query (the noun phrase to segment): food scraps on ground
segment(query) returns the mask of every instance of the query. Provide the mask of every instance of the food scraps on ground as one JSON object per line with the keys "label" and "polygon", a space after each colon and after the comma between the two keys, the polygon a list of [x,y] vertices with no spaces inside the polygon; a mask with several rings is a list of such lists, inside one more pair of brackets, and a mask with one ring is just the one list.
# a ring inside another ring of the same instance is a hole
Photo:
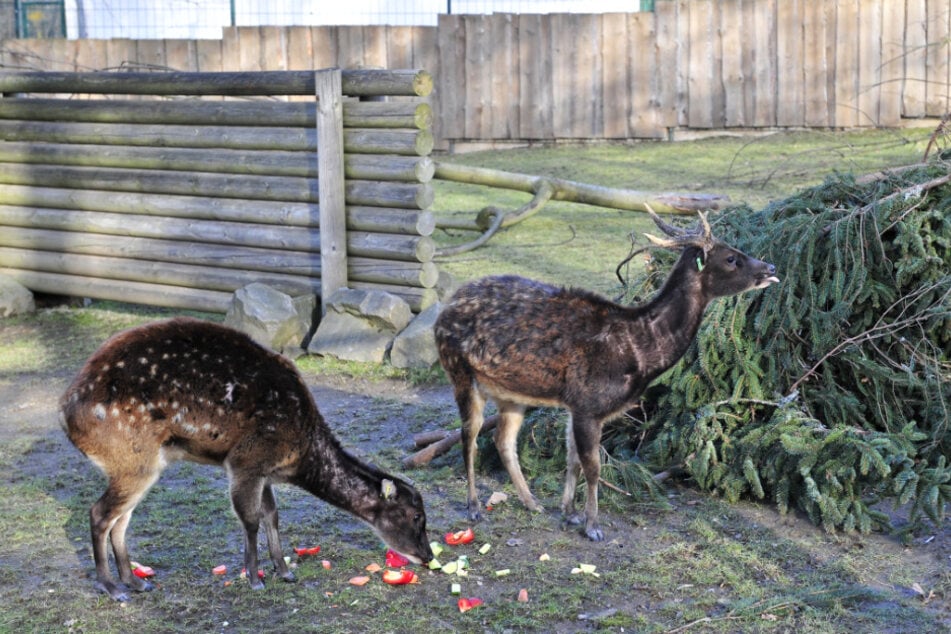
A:
{"label": "food scraps on ground", "polygon": [[506,576],[512,573],[510,569],[502,569],[495,572],[495,576],[498,577]]}
{"label": "food scraps on ground", "polygon": [[143,565],[137,562],[131,561],[130,564],[134,575],[140,578],[147,578],[151,577],[155,575],[155,571],[151,567]]}
{"label": "food scraps on ground", "polygon": [[322,563],[322,567],[328,570],[332,569],[332,563],[328,560],[322,560],[321,565]]}
{"label": "food scraps on ground", "polygon": [[462,531],[446,533],[444,537],[446,544],[453,546],[471,543],[475,539],[474,530],[470,527]]}
{"label": "food scraps on ground", "polygon": [[458,599],[457,604],[460,612],[466,612],[470,610],[483,604],[483,600],[475,597],[468,598],[462,598]]}
{"label": "food scraps on ground", "polygon": [[313,547],[295,547],[294,550],[297,555],[301,557],[306,556],[312,556],[318,554],[322,548],[319,546],[315,546]]}
{"label": "food scraps on ground", "polygon": [[483,555],[488,553],[491,548],[491,544],[487,543],[480,547],[478,552]]}
{"label": "food scraps on ground", "polygon": [[549,561],[550,559],[550,555],[549,557],[548,553],[544,553],[539,556],[539,561]]}
{"label": "food scraps on ground", "polygon": [[353,576],[349,581],[350,584],[356,586],[362,586],[370,581],[370,576]]}
{"label": "food scraps on ground", "polygon": [[457,595],[461,594],[461,584],[457,583],[452,583],[450,587],[450,591],[452,595]]}
{"label": "food scraps on ground", "polygon": [[399,568],[405,566],[410,563],[408,559],[392,549],[388,549],[385,556],[386,566],[394,568]]}
{"label": "food scraps on ground", "polygon": [[413,583],[418,583],[418,577],[415,572],[408,570],[385,570],[382,576],[382,580],[386,583],[392,585],[401,585]]}
{"label": "food scraps on ground", "polygon": [[518,593],[517,600],[518,602],[527,603],[529,599],[528,598],[528,592],[526,588],[521,588]]}
{"label": "food scraps on ground", "polygon": [[[265,573],[263,570],[259,569],[257,573],[258,578],[263,580],[265,577]],[[241,578],[246,578],[247,574],[247,570],[243,567],[241,573]]]}
{"label": "food scraps on ground", "polygon": [[444,549],[442,545],[437,541],[430,542],[430,547],[433,553],[433,557],[437,557],[442,553]]}
{"label": "food scraps on ground", "polygon": [[588,574],[596,577],[600,577],[599,573],[595,572],[596,566],[591,564],[587,564],[581,563],[578,567],[571,569],[571,574]]}
{"label": "food scraps on ground", "polygon": [[371,573],[379,572],[382,568],[379,564],[374,562],[375,563],[368,564],[365,568],[365,570]]}
{"label": "food scraps on ground", "polygon": [[212,573],[215,575],[225,575],[227,572],[227,566],[225,565],[220,565],[218,566],[217,566],[212,569]]}
{"label": "food scraps on ground", "polygon": [[500,503],[504,502],[508,499],[508,495],[506,493],[497,491],[492,493],[487,500],[486,503],[487,506],[493,506]]}
{"label": "food scraps on ground", "polygon": [[430,570],[437,570],[441,568],[442,568],[442,564],[436,559],[434,558],[429,562],[428,566]]}

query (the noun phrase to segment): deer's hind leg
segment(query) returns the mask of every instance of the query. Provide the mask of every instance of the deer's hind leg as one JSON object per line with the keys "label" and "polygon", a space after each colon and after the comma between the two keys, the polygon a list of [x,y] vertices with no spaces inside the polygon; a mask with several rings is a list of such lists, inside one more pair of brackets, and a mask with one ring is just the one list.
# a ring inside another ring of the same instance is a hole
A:
{"label": "deer's hind leg", "polygon": [[131,563],[125,537],[133,510],[141,499],[158,478],[160,471],[156,470],[134,476],[111,476],[107,489],[97,502],[93,504],[90,510],[90,526],[96,572],[96,588],[118,601],[125,602],[130,598],[124,588],[115,582],[109,567],[108,554],[108,544],[111,543],[120,580],[125,586],[137,592],[152,590],[152,584],[134,575],[131,569]]}
{"label": "deer's hind leg", "polygon": [[467,506],[468,516],[471,521],[479,521],[481,517],[481,504],[478,498],[475,477],[475,466],[477,442],[478,435],[483,425],[485,400],[475,385],[470,375],[461,377],[452,377],[455,398],[457,403],[462,421],[461,436],[463,456],[467,479]]}
{"label": "deer's hind leg", "polygon": [[495,433],[495,443],[501,459],[517,492],[519,498],[525,507],[532,511],[542,511],[543,507],[531,492],[521,470],[518,458],[517,445],[518,432],[524,420],[525,406],[512,402],[496,400],[499,411],[499,420]]}
{"label": "deer's hind leg", "polygon": [[[253,475],[238,475],[230,468],[231,481],[230,490],[233,509],[244,529],[245,538],[244,543],[244,565],[248,579],[253,589],[264,589],[264,582],[257,576],[258,564],[257,546],[259,526],[265,514],[263,498],[265,489],[270,487],[264,477]],[[270,500],[273,502],[273,493]]]}
{"label": "deer's hind leg", "polygon": [[275,496],[271,484],[266,484],[262,491],[261,503],[262,519],[268,544],[269,552],[277,573],[284,581],[291,582],[296,581],[295,575],[290,571],[284,558],[278,526],[278,513]]}

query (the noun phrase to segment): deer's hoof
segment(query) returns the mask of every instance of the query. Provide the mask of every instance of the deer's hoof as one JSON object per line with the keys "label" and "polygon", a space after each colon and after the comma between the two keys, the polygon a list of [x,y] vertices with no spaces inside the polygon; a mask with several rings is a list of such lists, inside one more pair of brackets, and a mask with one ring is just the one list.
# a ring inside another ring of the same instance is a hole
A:
{"label": "deer's hoof", "polygon": [[290,583],[295,583],[297,580],[293,572],[289,571],[281,575],[281,579],[285,582]]}
{"label": "deer's hoof", "polygon": [[592,541],[599,542],[604,540],[604,534],[600,527],[596,525],[585,529],[585,535]]}
{"label": "deer's hoof", "polygon": [[96,581],[95,588],[100,592],[106,594],[116,601],[124,603],[130,601],[131,597],[127,591],[115,583],[110,581]]}

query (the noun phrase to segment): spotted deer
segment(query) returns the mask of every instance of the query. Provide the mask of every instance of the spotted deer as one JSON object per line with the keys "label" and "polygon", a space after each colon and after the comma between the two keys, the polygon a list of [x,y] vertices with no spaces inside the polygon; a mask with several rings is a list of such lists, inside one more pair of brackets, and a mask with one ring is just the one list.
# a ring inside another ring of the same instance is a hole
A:
{"label": "spotted deer", "polygon": [[[651,217],[666,237],[646,236],[657,246],[682,251],[661,290],[647,304],[622,306],[591,292],[554,286],[514,276],[487,277],[460,288],[439,316],[434,327],[440,361],[451,382],[462,420],[463,455],[468,485],[467,503],[470,520],[479,521],[481,506],[477,496],[474,469],[477,436],[483,424],[483,410],[487,399],[495,402],[499,413],[495,439],[497,449],[522,503],[531,510],[543,509],[530,491],[518,463],[516,440],[527,407],[536,406],[564,407],[570,414],[567,432],[567,471],[561,509],[568,524],[584,524],[584,532],[593,542],[605,539],[598,521],[599,448],[603,423],[634,406],[647,385],[682,357],[698,332],[706,306],[714,299],[763,288],[779,281],[773,265],[754,259],[716,239],[703,213],[697,226],[687,231],[667,224],[651,211]],[[581,471],[587,483],[584,515],[575,512],[575,492]]]}
{"label": "spotted deer", "polygon": [[[291,483],[365,521],[387,545],[419,564],[431,560],[423,500],[414,486],[365,463],[344,450],[320,414],[311,393],[290,361],[259,346],[244,334],[214,323],[182,318],[135,328],[114,336],[89,358],[61,400],[63,426],[71,442],[107,475],[107,489],[89,510],[97,589],[120,601],[128,600],[127,588],[142,592],[152,585],[133,575],[125,536],[133,510],[167,465],[179,459],[222,466],[229,476],[232,506],[244,530],[244,563],[252,588],[263,588],[263,582],[252,572],[258,570],[257,537],[262,523],[277,576],[288,582],[295,580],[284,559],[278,528],[278,514],[272,484]],[[116,582],[110,571],[106,545],[110,540],[121,584]]]}

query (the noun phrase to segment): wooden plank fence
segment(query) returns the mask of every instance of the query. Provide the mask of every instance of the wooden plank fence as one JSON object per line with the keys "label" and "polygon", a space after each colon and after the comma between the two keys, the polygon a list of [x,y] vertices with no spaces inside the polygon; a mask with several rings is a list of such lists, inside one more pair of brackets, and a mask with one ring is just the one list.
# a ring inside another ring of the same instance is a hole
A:
{"label": "wooden plank fence", "polygon": [[435,113],[434,131],[441,147],[457,141],[548,141],[560,139],[666,138],[677,129],[713,130],[734,128],[899,126],[903,118],[940,117],[949,111],[951,4],[948,0],[831,0],[823,3],[800,0],[657,0],[654,12],[623,14],[549,14],[440,15],[438,26],[226,27],[221,40],[8,40],[0,43],[0,66],[41,70],[170,69],[189,71],[305,70],[338,66],[345,68],[427,68],[437,77],[432,102]]}
{"label": "wooden plank fence", "polygon": [[[312,72],[126,73],[0,72],[0,175],[0,271],[39,291],[219,312],[227,311],[233,291],[251,282],[265,282],[293,295],[328,292],[344,286],[382,289],[406,299],[416,312],[435,301],[438,272],[434,263],[432,200],[432,111],[423,98],[432,90],[432,77],[424,71],[332,70]],[[309,96],[304,101],[277,101],[274,96]],[[49,94],[84,95],[84,99],[53,97]],[[363,101],[385,96],[391,101]]]}

